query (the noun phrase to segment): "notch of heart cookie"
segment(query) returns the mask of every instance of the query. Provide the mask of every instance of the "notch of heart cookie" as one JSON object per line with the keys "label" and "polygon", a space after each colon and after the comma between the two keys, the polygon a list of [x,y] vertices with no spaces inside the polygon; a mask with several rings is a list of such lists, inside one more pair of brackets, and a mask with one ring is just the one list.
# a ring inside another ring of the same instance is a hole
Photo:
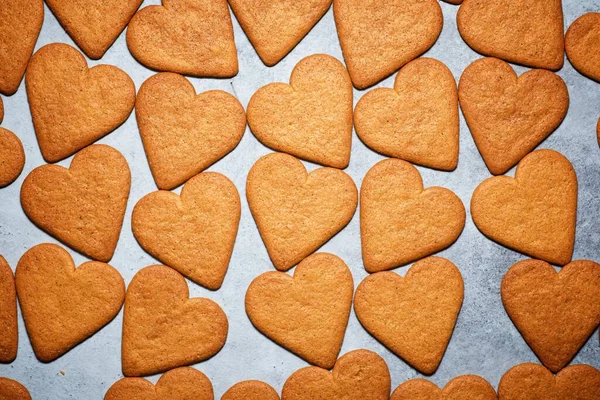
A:
{"label": "notch of heart cookie", "polygon": [[29,249],[19,260],[15,274],[16,288],[26,328],[36,357],[43,362],[51,362],[64,354],[80,343],[86,340],[112,320],[120,310],[125,296],[125,284],[119,272],[108,264],[93,261],[84,263],[76,268],[70,254],[58,245],[50,244],[40,244]]}
{"label": "notch of heart cookie", "polygon": [[253,325],[268,337],[310,363],[326,369],[333,368],[341,348],[350,312],[354,285],[351,273],[344,261],[335,255],[326,253],[317,253],[306,258],[297,266],[292,277],[282,272],[267,272],[254,279],[248,288],[245,301],[246,311]]}
{"label": "notch of heart cookie", "polygon": [[464,227],[466,215],[462,201],[450,190],[440,187],[424,189],[422,179],[417,169],[409,163],[398,159],[387,159],[376,164],[367,172],[361,187],[360,210],[360,220],[363,263],[366,270],[370,273],[396,268],[440,251],[448,247],[458,239]]}
{"label": "notch of heart cookie", "polygon": [[518,165],[514,178],[503,176],[489,178],[480,184],[474,191],[471,201],[471,213],[474,223],[485,236],[509,248],[535,258],[559,265],[570,263],[574,247],[577,210],[577,177],[574,169],[569,160],[556,151],[543,149],[535,151],[526,156]]}
{"label": "notch of heart cookie", "polygon": [[391,271],[379,272],[365,278],[357,287],[354,300],[354,309],[359,320],[365,329],[394,353],[420,372],[429,376],[437,370],[452,335],[457,318],[462,305],[464,293],[464,285],[460,271],[449,261],[440,257],[429,257],[414,264],[403,277]]}
{"label": "notch of heart cookie", "polygon": [[412,379],[401,384],[393,392],[390,400],[412,400],[416,399],[439,400],[468,399],[487,400],[497,400],[497,396],[495,391],[491,384],[484,379],[476,375],[463,375],[454,378],[447,383],[445,387],[441,389],[431,382],[424,379]]}
{"label": "notch of heart cookie", "polygon": [[512,266],[502,280],[501,291],[502,301],[509,316],[531,348],[545,366],[552,372],[557,372],[570,362],[600,324],[600,265],[590,261],[574,261],[566,265],[557,273],[550,264],[539,260],[523,260]]}
{"label": "notch of heart cookie", "polygon": [[428,167],[449,171],[453,170],[457,167],[459,152],[459,121],[457,88],[452,72],[441,62],[428,58],[420,58],[405,64],[396,77],[393,89],[382,88],[374,89],[363,96],[357,104],[354,115],[356,132],[361,140],[368,146],[379,153]]}
{"label": "notch of heart cookie", "polygon": [[189,291],[185,278],[167,266],[156,265],[144,268],[136,274],[127,289],[124,310],[122,344],[122,367],[124,376],[133,377],[151,375],[171,369],[196,363],[207,359],[219,352],[224,345],[228,334],[228,318],[218,304],[206,298],[189,298]]}

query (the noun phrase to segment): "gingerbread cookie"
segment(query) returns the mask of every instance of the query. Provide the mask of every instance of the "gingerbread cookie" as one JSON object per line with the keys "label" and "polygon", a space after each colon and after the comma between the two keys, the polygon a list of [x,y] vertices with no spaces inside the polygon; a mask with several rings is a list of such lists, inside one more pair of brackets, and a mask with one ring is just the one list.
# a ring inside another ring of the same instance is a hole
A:
{"label": "gingerbread cookie", "polygon": [[0,124],[3,120],[4,114],[4,110],[3,101],[1,97],[0,98]]}
{"label": "gingerbread cookie", "polygon": [[435,384],[424,379],[412,379],[403,383],[396,388],[392,394],[391,400],[492,400],[497,400],[496,392],[489,382],[479,376],[473,375],[464,375],[451,379],[443,389],[439,389]]}
{"label": "gingerbread cookie", "polygon": [[391,384],[389,371],[386,363],[380,356],[370,350],[354,350],[339,358],[331,372],[317,367],[305,367],[293,373],[286,381],[282,390],[282,400],[312,400],[317,399],[340,400],[385,400],[389,399]]}
{"label": "gingerbread cookie", "polygon": [[305,36],[329,9],[333,0],[280,0],[276,1],[264,0],[229,0],[230,5],[238,21],[263,62],[268,66],[273,66],[286,56]]}
{"label": "gingerbread cookie", "polygon": [[248,123],[255,136],[265,145],[277,151],[281,151],[312,162],[337,168],[344,168],[348,166],[351,151],[353,94],[351,81],[344,66],[336,58],[323,54],[317,54],[305,58],[298,63],[291,74],[289,85],[281,83],[272,83],[259,89],[252,97],[248,105]]}
{"label": "gingerbread cookie", "polygon": [[16,92],[25,73],[30,58],[32,54],[40,32],[44,17],[44,5],[42,0],[1,0],[0,9],[0,50],[0,94],[11,95]]}
{"label": "gingerbread cookie", "polygon": [[563,66],[564,58],[563,17],[561,0],[465,0],[458,11],[457,18],[458,29],[465,42],[474,50],[486,56],[497,57],[510,62],[534,68],[558,70]]}
{"label": "gingerbread cookie", "polygon": [[427,375],[433,374],[437,370],[453,332],[457,317],[463,301],[464,289],[462,277],[456,266],[446,259],[438,257],[429,257],[416,263],[409,269],[404,278],[393,272],[387,271],[373,274],[364,279],[357,288],[354,300],[354,306],[357,317],[365,329],[392,351],[420,372]]}
{"label": "gingerbread cookie", "polygon": [[364,0],[334,0],[333,5],[335,22],[343,54],[352,82],[357,89],[364,89],[386,78],[407,63],[427,51],[436,41],[442,29],[443,23],[443,15],[437,0],[386,0],[382,1]]}
{"label": "gingerbread cookie", "polygon": [[445,1],[447,3],[453,4],[454,5],[458,5],[462,3],[464,1],[462,0],[442,0]]}
{"label": "gingerbread cookie", "polygon": [[518,164],[514,179],[507,176],[489,178],[479,185],[473,193],[471,201],[471,215],[478,229],[487,237],[509,248],[535,258],[559,265],[565,265],[571,261],[574,246],[577,210],[577,177],[572,165],[565,157],[556,151],[544,149],[535,151],[527,156]]}
{"label": "gingerbread cookie", "polygon": [[47,4],[66,31],[89,58],[100,59],[122,32],[144,0],[105,0],[100,2],[92,0],[86,0],[74,2],[70,0],[46,0]]}
{"label": "gingerbread cookie", "polygon": [[574,261],[564,266],[558,274],[549,263],[538,260],[525,260],[517,263],[510,268],[502,280],[501,290],[502,300],[508,314],[529,345],[544,365],[552,372],[557,372],[567,365],[600,324],[600,265],[590,261]]}
{"label": "gingerbread cookie", "polygon": [[19,261],[15,274],[16,287],[20,305],[28,335],[37,358],[44,362],[50,362],[63,355],[77,345],[90,337],[113,319],[121,308],[125,295],[125,284],[119,272],[108,264],[93,261],[84,263],[77,268],[68,252],[59,246],[52,244],[40,244],[27,251]]}
{"label": "gingerbread cookie", "polygon": [[339,170],[330,168],[320,168],[308,173],[302,163],[292,156],[280,153],[272,153],[261,158],[254,164],[247,177],[246,193],[250,209],[274,266],[279,270],[286,271],[314,252],[338,232],[346,226],[354,214],[357,204],[358,193],[355,185],[350,176]]}
{"label": "gingerbread cookie", "polygon": [[105,395],[104,400],[213,400],[214,397],[212,384],[205,374],[193,368],[187,367],[181,367],[166,372],[158,381],[155,385],[143,378],[124,378],[118,381],[111,386]]}
{"label": "gingerbread cookie", "polygon": [[236,147],[245,132],[246,118],[244,109],[235,97],[224,91],[214,90],[197,95],[192,84],[182,76],[171,73],[159,73],[146,80],[140,88],[136,101],[136,115],[139,129],[151,170],[157,185],[160,189],[171,190],[205,169],[223,157]]}
{"label": "gingerbread cookie", "polygon": [[127,161],[118,151],[108,145],[93,145],[79,152],[73,159],[69,169],[56,165],[43,165],[33,170],[26,178],[21,188],[21,204],[28,217],[40,228],[72,248],[91,258],[105,262],[109,261],[112,257],[118,241],[129,195],[131,179]]}
{"label": "gingerbread cookie", "polygon": [[327,369],[333,368],[341,348],[351,308],[354,285],[352,275],[343,260],[333,254],[325,253],[317,253],[306,258],[297,266],[292,277],[282,272],[267,272],[255,278],[248,288],[245,301],[246,311],[253,325],[268,337],[312,364]]}
{"label": "gingerbread cookie", "polygon": [[240,382],[234,385],[225,392],[221,398],[221,400],[280,400],[278,393],[269,385],[263,382],[254,380]]}
{"label": "gingerbread cookie", "polygon": [[579,400],[597,400],[600,396],[600,371],[588,365],[572,365],[564,369],[555,376],[541,365],[527,363],[516,366],[507,371],[501,379],[498,388],[499,400],[564,400],[568,399]]}
{"label": "gingerbread cookie", "polygon": [[565,48],[567,56],[574,68],[582,74],[596,81],[600,82],[600,12],[584,14],[573,22],[567,31],[565,38]]}
{"label": "gingerbread cookie", "polygon": [[25,162],[25,155],[23,146],[20,139],[15,134],[8,130],[0,127],[0,188],[5,187],[9,185],[16,180],[23,170]]}
{"label": "gingerbread cookie", "polygon": [[142,376],[154,374],[178,367],[193,364],[211,357],[223,347],[228,333],[228,321],[226,315],[216,303],[206,298],[189,298],[189,291],[185,279],[173,269],[164,266],[157,265],[144,268],[136,274],[127,289],[124,311],[122,343],[122,368],[125,376]]}
{"label": "gingerbread cookie", "polygon": [[12,270],[4,258],[0,254],[0,363],[10,363],[16,359],[18,346],[17,304],[15,284]]}
{"label": "gingerbread cookie", "polygon": [[566,84],[558,75],[546,70],[530,70],[519,77],[508,63],[495,58],[484,58],[476,61],[466,68],[460,80],[458,93],[463,113],[476,144],[489,170],[495,175],[504,174],[543,141],[560,125],[566,114],[569,106],[569,96]]}
{"label": "gingerbread cookie", "polygon": [[596,131],[597,129],[597,135],[599,146],[600,144],[600,118],[598,121]]}
{"label": "gingerbread cookie", "polygon": [[8,378],[0,377],[0,400],[31,400],[30,394],[26,387],[14,380]]}
{"label": "gingerbread cookie", "polygon": [[195,282],[210,289],[217,289],[221,286],[227,270],[237,234],[241,210],[240,198],[235,185],[224,175],[213,172],[204,172],[187,181],[180,196],[169,191],[159,191],[148,194],[139,201],[134,208],[132,216],[132,230],[140,245],[153,256]]}
{"label": "gingerbread cookie", "polygon": [[84,56],[71,46],[60,43],[53,43],[43,47],[34,54],[27,69],[26,78],[27,95],[37,138],[44,159],[48,162],[55,162],[70,156],[116,129],[128,118],[134,106],[135,98],[135,86],[130,77],[123,71],[116,67],[108,65],[99,65],[89,69]]}
{"label": "gingerbread cookie", "polygon": [[238,62],[232,24],[226,0],[162,0],[162,6],[156,5],[146,6],[133,16],[129,24],[126,37],[129,50],[138,61],[149,68],[161,71],[167,71],[200,77],[229,78],[238,74]]}
{"label": "gingerbread cookie", "polygon": [[439,187],[424,189],[422,179],[417,169],[407,162],[396,159],[386,159],[374,165],[367,173],[362,183],[360,203],[360,215],[362,254],[365,269],[369,272],[383,271],[407,264],[447,248],[458,239],[463,229],[466,217],[464,207],[460,199],[450,190]]}
{"label": "gingerbread cookie", "polygon": [[375,151],[391,157],[403,159],[413,163],[437,169],[450,171],[456,169],[459,152],[459,118],[457,88],[452,72],[442,63],[434,59],[420,58],[409,63],[402,68],[395,79],[394,89],[382,88],[375,89],[362,97],[356,107],[354,116],[356,132],[363,142]]}

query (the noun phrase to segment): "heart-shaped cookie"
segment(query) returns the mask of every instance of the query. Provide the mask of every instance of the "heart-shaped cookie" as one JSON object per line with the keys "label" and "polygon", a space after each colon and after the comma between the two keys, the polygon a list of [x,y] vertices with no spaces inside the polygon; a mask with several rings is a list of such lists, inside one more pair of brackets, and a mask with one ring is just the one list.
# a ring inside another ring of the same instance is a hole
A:
{"label": "heart-shaped cookie", "polygon": [[334,0],[333,5],[335,22],[343,54],[352,82],[357,89],[364,89],[386,78],[405,64],[427,51],[436,41],[442,29],[443,23],[443,15],[437,0]]}
{"label": "heart-shaped cookie", "polygon": [[11,95],[16,92],[25,73],[30,58],[32,54],[40,32],[44,17],[44,5],[42,0],[1,0],[0,9],[0,50],[0,94]]}
{"label": "heart-shaped cookie", "polygon": [[225,175],[212,172],[206,172],[198,175],[188,181],[183,188],[180,196],[169,191],[159,191],[148,194],[139,201],[134,208],[132,216],[132,226],[133,232],[140,245],[153,256],[195,282],[210,289],[217,289],[221,286],[227,270],[237,234],[241,211],[240,197],[235,186]]}
{"label": "heart-shaped cookie", "polygon": [[289,85],[281,83],[273,83],[261,88],[253,95],[248,104],[248,123],[255,136],[265,145],[275,150],[287,153],[309,161],[337,168],[347,168],[350,159],[352,128],[352,113],[353,99],[352,84],[344,66],[336,58],[322,54],[317,54],[305,58],[298,63],[291,74]]}
{"label": "heart-shaped cookie", "polygon": [[388,271],[376,273],[365,278],[357,288],[354,300],[354,306],[357,317],[365,329],[392,351],[420,372],[429,375],[437,370],[453,332],[457,317],[462,305],[464,290],[463,280],[459,270],[448,260],[438,257],[429,257],[414,264],[403,277],[393,272]]}
{"label": "heart-shaped cookie", "polygon": [[70,0],[46,0],[47,4],[66,31],[89,58],[100,59],[122,32],[144,0],[106,0],[102,1],[86,0],[74,2]]}
{"label": "heart-shaped cookie", "polygon": [[8,378],[0,377],[0,400],[32,400],[29,392],[23,385],[16,381]]}
{"label": "heart-shaped cookie", "polygon": [[463,229],[466,217],[464,207],[460,199],[450,190],[440,187],[423,188],[422,179],[417,169],[409,163],[398,159],[386,159],[374,165],[367,173],[362,183],[360,203],[360,215],[362,254],[365,269],[369,272],[383,271],[407,264],[447,248],[458,239]]}
{"label": "heart-shaped cookie", "polygon": [[437,169],[450,171],[457,167],[459,152],[459,118],[457,88],[452,72],[442,63],[434,59],[420,58],[409,63],[402,68],[395,79],[394,89],[382,88],[375,89],[364,95],[357,104],[354,115],[356,132],[363,142],[375,151],[391,157],[403,159],[413,163]]}
{"label": "heart-shaped cookie", "polygon": [[442,389],[438,388],[435,384],[424,379],[412,379],[403,383],[396,388],[392,394],[391,400],[413,400],[417,399],[422,400],[497,400],[496,392],[489,382],[479,376],[473,375],[464,375],[455,378],[448,382],[446,386]]}
{"label": "heart-shaped cookie", "polygon": [[272,66],[276,64],[288,54],[304,37],[322,17],[330,7],[332,0],[280,0],[276,1],[266,0],[229,0],[230,5],[238,21],[263,62],[268,66]]}
{"label": "heart-shaped cookie", "polygon": [[44,159],[48,162],[55,162],[70,156],[114,130],[126,120],[134,107],[135,99],[135,85],[127,74],[118,68],[110,65],[99,65],[89,69],[83,55],[71,46],[60,43],[53,43],[43,47],[34,54],[27,69],[26,78],[27,95],[37,138]]}
{"label": "heart-shaped cookie", "polygon": [[312,400],[317,399],[340,400],[388,400],[391,386],[389,370],[384,360],[377,354],[371,351],[362,349],[349,352],[337,360],[332,372],[318,367],[306,367],[296,371],[286,380],[282,390],[282,400]]}
{"label": "heart-shaped cookie", "polygon": [[125,376],[142,376],[154,374],[178,367],[193,364],[211,357],[223,347],[228,333],[228,319],[218,304],[206,298],[189,298],[189,291],[185,279],[176,271],[168,267],[157,265],[144,268],[136,274],[127,289],[124,311],[122,345],[122,368]]}
{"label": "heart-shaped cookie", "polygon": [[505,173],[536,147],[558,127],[566,115],[569,105],[569,96],[567,86],[559,76],[547,70],[530,70],[519,77],[508,63],[495,58],[484,58],[476,61],[466,68],[461,77],[458,91],[461,107],[467,123],[477,146],[490,172],[496,175]]}
{"label": "heart-shaped cookie", "polygon": [[245,301],[246,311],[253,325],[268,337],[312,364],[327,369],[333,368],[342,345],[351,308],[354,285],[351,273],[344,261],[335,255],[326,253],[317,253],[306,258],[296,267],[293,277],[283,272],[267,272],[254,279],[248,288]]}
{"label": "heart-shaped cookie", "polygon": [[16,359],[18,346],[17,304],[15,284],[12,270],[4,258],[0,254],[0,363],[10,363]]}
{"label": "heart-shaped cookie", "polygon": [[286,271],[314,252],[338,232],[346,226],[354,214],[358,196],[356,186],[350,177],[342,171],[331,168],[320,168],[308,173],[302,163],[292,156],[280,153],[272,153],[261,158],[252,167],[247,177],[246,193],[250,209],[274,266],[279,270]]}
{"label": "heart-shaped cookie", "polygon": [[213,400],[214,397],[212,384],[205,374],[193,368],[187,367],[181,367],[169,371],[162,375],[155,385],[143,378],[124,378],[118,381],[111,386],[105,395],[104,400]]}
{"label": "heart-shaped cookie", "polygon": [[194,86],[182,76],[171,73],[159,73],[146,80],[140,88],[136,101],[136,115],[141,137],[154,179],[160,189],[171,190],[205,169],[223,157],[236,147],[244,134],[246,123],[246,118],[244,109],[237,99],[226,92],[218,90],[208,91],[196,96]]}
{"label": "heart-shaped cookie", "polygon": [[572,165],[565,157],[556,151],[544,149],[535,151],[526,156],[518,165],[514,178],[503,176],[490,178],[481,183],[473,193],[471,201],[471,215],[478,229],[487,237],[509,248],[535,258],[559,265],[565,265],[571,261],[574,246],[577,210],[577,177]]}
{"label": "heart-shaped cookie", "polygon": [[564,58],[564,40],[562,2],[558,0],[464,0],[457,14],[457,24],[460,34],[466,43],[474,50],[484,55],[500,58],[510,62],[536,68],[558,70],[563,66]]}
{"label": "heart-shaped cookie", "polygon": [[597,129],[597,135],[599,146],[600,144],[600,118],[598,121],[596,131]]}
{"label": "heart-shaped cookie", "polygon": [[561,371],[555,376],[541,365],[526,363],[515,366],[507,371],[501,379],[498,388],[499,400],[565,400],[569,399],[578,400],[595,400],[600,398],[600,371],[588,365],[579,364],[569,366]]}
{"label": "heart-shaped cookie", "polygon": [[167,71],[200,77],[229,78],[238,74],[238,62],[231,18],[226,0],[162,0],[162,6],[152,5],[143,8],[133,16],[129,24],[126,36],[128,48],[134,57],[146,67],[161,71]]}
{"label": "heart-shaped cookie", "polygon": [[15,134],[8,130],[0,127],[0,188],[6,187],[15,181],[21,173],[24,167],[25,161],[25,155],[23,146],[20,139]]}
{"label": "heart-shaped cookie", "polygon": [[59,246],[52,244],[40,244],[27,251],[20,259],[15,272],[16,287],[20,305],[28,335],[37,358],[44,362],[51,362],[91,336],[112,320],[120,310],[125,296],[125,284],[119,272],[108,264],[93,261],[84,263],[77,268],[68,252]]}
{"label": "heart-shaped cookie", "polygon": [[582,74],[596,81],[600,82],[600,12],[584,14],[573,22],[567,31],[565,38],[565,48],[567,56],[572,65]]}
{"label": "heart-shaped cookie", "polygon": [[91,258],[106,262],[111,259],[118,241],[129,195],[131,179],[129,167],[124,157],[115,149],[106,145],[93,145],[79,152],[73,159],[69,169],[56,165],[44,165],[36,168],[27,176],[21,188],[21,204],[28,217],[40,228],[72,248]]}
{"label": "heart-shaped cookie", "polygon": [[600,265],[590,261],[574,261],[564,266],[558,274],[549,263],[538,260],[525,260],[517,263],[510,268],[502,280],[501,290],[502,300],[508,314],[529,345],[544,365],[552,372],[560,371],[575,355],[600,324]]}
{"label": "heart-shaped cookie", "polygon": [[243,381],[235,384],[225,392],[221,398],[221,400],[280,400],[278,393],[269,385],[263,382],[254,380],[250,380],[248,381]]}
{"label": "heart-shaped cookie", "polygon": [[1,97],[0,98],[0,124],[3,120],[4,114],[4,110],[3,101]]}

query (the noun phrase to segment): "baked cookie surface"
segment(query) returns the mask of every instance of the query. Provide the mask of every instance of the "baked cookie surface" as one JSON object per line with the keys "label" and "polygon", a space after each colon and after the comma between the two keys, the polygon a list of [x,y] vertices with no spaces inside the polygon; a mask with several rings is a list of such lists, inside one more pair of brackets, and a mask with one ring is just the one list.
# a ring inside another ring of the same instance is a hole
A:
{"label": "baked cookie surface", "polygon": [[568,59],[579,72],[593,80],[600,82],[600,12],[591,12],[583,15],[573,22],[567,31],[565,38],[565,48]]}
{"label": "baked cookie surface", "polygon": [[15,134],[8,130],[0,127],[0,188],[6,187],[15,181],[21,173],[24,167],[25,161],[25,152],[21,141]]}

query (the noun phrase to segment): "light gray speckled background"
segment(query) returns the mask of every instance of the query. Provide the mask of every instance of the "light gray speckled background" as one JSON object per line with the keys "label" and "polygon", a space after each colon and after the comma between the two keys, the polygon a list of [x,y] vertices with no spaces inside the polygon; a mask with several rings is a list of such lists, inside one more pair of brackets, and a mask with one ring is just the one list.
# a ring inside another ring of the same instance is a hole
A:
{"label": "light gray speckled background", "polygon": [[[243,200],[241,226],[228,272],[221,290],[211,292],[189,282],[191,295],[209,297],[221,305],[229,318],[230,330],[226,345],[215,357],[196,366],[212,380],[217,400],[233,383],[248,379],[264,380],[280,391],[285,379],[297,369],[306,366],[305,362],[272,342],[254,329],[244,311],[245,290],[253,278],[273,268],[245,201],[245,180],[249,169],[259,157],[270,152],[248,130],[235,151],[209,169],[224,173],[235,182]],[[480,234],[468,215],[464,232],[456,244],[440,254],[455,263],[462,272],[465,283],[465,299],[453,336],[439,370],[430,379],[440,386],[460,374],[477,373],[496,386],[503,373],[515,364],[538,361],[509,319],[502,306],[499,291],[501,279],[511,264],[526,257],[495,244]],[[122,312],[111,323],[91,338],[54,362],[42,365],[34,356],[22,320],[19,316],[20,343],[17,360],[9,365],[0,365],[0,375],[19,380],[28,387],[35,399],[101,399],[112,383],[121,378],[120,345],[122,318]],[[573,163],[579,178],[579,205],[575,259],[600,260],[600,149],[596,140],[595,128],[600,112],[600,85],[580,75],[566,62],[559,74],[567,82],[571,99],[570,110],[563,124],[541,147],[559,150]],[[35,138],[23,82],[17,93],[10,97],[3,97],[6,115],[2,126],[16,133],[23,141],[27,158],[25,169],[17,181],[0,192],[0,251],[14,269],[23,252],[36,244],[56,241],[33,225],[24,214],[19,204],[19,191],[24,178],[34,168],[44,163]],[[271,69],[263,65],[234,18],[234,27],[241,72],[232,80],[191,79],[198,92],[220,88],[235,94],[245,107],[258,87],[274,81],[287,82],[294,65],[304,57],[316,53],[327,53],[343,60],[331,9],[299,45],[281,62]],[[124,125],[100,141],[115,147],[126,156],[132,171],[132,188],[120,240],[111,264],[119,270],[128,284],[138,269],[157,262],[142,250],[133,237],[130,222],[132,208],[142,196],[157,189],[152,179],[133,114]],[[490,176],[461,117],[460,163],[457,169],[450,173],[420,168],[426,186],[442,185],[456,192],[468,207],[472,192],[479,183]],[[441,2],[445,18],[443,33],[427,55],[448,64],[458,81],[462,70],[478,57],[461,39],[456,28],[457,7]],[[341,354],[360,348],[371,349],[384,357],[391,369],[393,389],[402,382],[420,375],[370,336],[352,313]],[[350,224],[321,249],[342,257],[350,267],[357,285],[366,275],[361,260],[358,211]],[[122,68],[134,79],[137,88],[154,73],[137,63],[129,53],[123,33],[103,58],[88,64],[108,63]],[[347,170],[359,188],[366,171],[383,157],[365,147],[354,134],[351,163]],[[74,44],[46,7],[45,20],[37,48],[54,41]],[[563,0],[566,26],[587,11],[600,11],[600,0]],[[600,367],[599,337],[595,333],[573,361]],[[392,87],[392,76],[377,86]],[[70,251],[78,265],[86,259]],[[143,5],[159,4],[161,0],[146,0]],[[365,92],[355,91],[355,103]],[[59,163],[64,166],[71,164],[69,159]],[[402,275],[407,267],[396,270]]]}

